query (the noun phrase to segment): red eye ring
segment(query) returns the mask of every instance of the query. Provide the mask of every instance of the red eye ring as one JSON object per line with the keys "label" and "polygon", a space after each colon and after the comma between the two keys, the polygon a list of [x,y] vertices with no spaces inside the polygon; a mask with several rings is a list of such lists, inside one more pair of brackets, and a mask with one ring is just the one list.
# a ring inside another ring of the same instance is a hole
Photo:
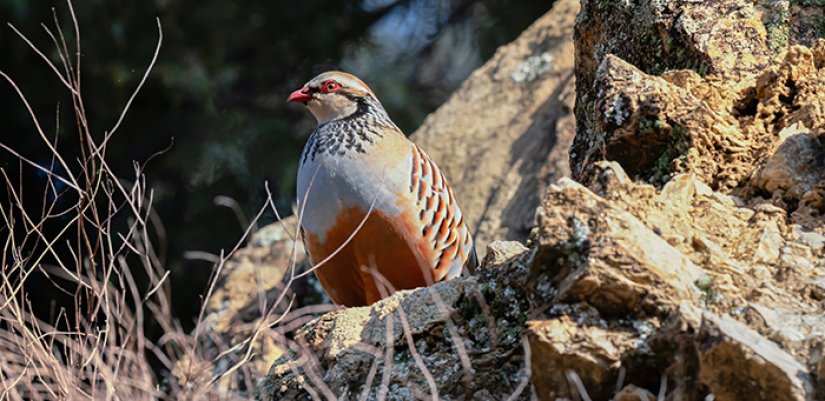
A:
{"label": "red eye ring", "polygon": [[338,91],[341,87],[339,83],[333,80],[329,80],[322,83],[321,88],[320,88],[322,92],[327,93],[333,93]]}

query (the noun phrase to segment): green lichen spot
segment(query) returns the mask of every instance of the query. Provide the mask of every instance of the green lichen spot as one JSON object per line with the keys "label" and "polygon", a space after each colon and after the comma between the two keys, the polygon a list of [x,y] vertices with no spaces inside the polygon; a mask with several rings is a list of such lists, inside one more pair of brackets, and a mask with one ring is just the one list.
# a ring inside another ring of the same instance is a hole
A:
{"label": "green lichen spot", "polygon": [[708,276],[704,276],[694,281],[694,286],[701,291],[702,295],[702,302],[706,305],[711,304],[717,300],[717,295],[715,290],[714,285],[713,279]]}
{"label": "green lichen spot", "polygon": [[646,119],[640,122],[639,129],[640,133],[649,134],[665,130],[667,142],[667,146],[662,154],[653,164],[648,182],[657,186],[661,186],[671,179],[673,174],[684,172],[687,161],[687,153],[690,139],[687,129],[681,125],[677,124],[670,125],[666,122],[658,119]]}
{"label": "green lichen spot", "polygon": [[804,7],[820,7],[825,6],[825,0],[791,0],[791,3],[797,5]]}
{"label": "green lichen spot", "polygon": [[[825,16],[817,16],[813,18],[813,25],[816,36],[819,39],[825,39]],[[825,3],[825,0],[822,1]]]}
{"label": "green lichen spot", "polygon": [[790,13],[786,5],[781,5],[784,3],[777,3],[778,10],[777,8],[764,24],[768,34],[768,47],[775,52],[783,50],[788,46],[790,39],[790,22],[789,24]]}
{"label": "green lichen spot", "polygon": [[786,48],[789,42],[789,35],[790,27],[783,25],[777,25],[768,27],[768,45],[771,50],[776,51]]}

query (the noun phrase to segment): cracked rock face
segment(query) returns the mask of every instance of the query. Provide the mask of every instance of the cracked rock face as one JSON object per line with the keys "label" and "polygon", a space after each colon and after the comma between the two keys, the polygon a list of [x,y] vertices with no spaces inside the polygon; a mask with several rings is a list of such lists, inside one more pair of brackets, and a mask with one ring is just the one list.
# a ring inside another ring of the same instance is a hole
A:
{"label": "cracked rock face", "polygon": [[[773,342],[760,335],[745,325],[725,316],[718,316],[709,312],[701,313],[701,319],[697,325],[699,333],[695,340],[699,357],[699,380],[720,400],[739,400],[754,397],[773,400],[804,400],[813,395],[813,383],[807,368]],[[695,318],[699,311],[693,310],[684,314],[693,316],[687,319]]]}
{"label": "cracked rock face", "polygon": [[[807,37],[799,28],[803,21],[809,21],[805,8],[779,1],[750,2],[739,0],[726,0],[709,3],[670,1],[641,3],[585,1],[576,26],[577,130],[571,153],[571,168],[575,179],[586,182],[592,177],[591,165],[598,160],[617,160],[629,175],[659,185],[675,173],[691,171],[715,189],[727,190],[738,186],[748,179],[754,165],[762,162],[779,145],[779,132],[801,122],[808,127],[821,119],[825,98],[815,90],[823,85],[822,60],[823,44]],[[777,31],[787,36],[780,46],[771,44]],[[811,129],[813,136],[821,140],[820,127]],[[795,42],[810,46],[792,46]]]}
{"label": "cracked rock face", "polygon": [[[592,164],[599,160],[617,161],[633,178],[660,185],[676,173],[693,172],[714,189],[729,190],[745,184],[751,176],[754,166],[774,158],[751,184],[770,192],[784,185],[789,197],[797,200],[811,192],[822,178],[822,127],[817,123],[824,119],[825,96],[815,92],[825,84],[825,72],[814,62],[820,48],[793,47],[781,57],[781,63],[767,68],[763,72],[735,80],[718,76],[702,77],[692,71],[668,71],[660,76],[650,75],[617,56],[607,55],[598,68],[593,83],[598,98],[593,101],[592,114],[587,114],[570,153],[575,178],[587,183],[592,177]],[[801,159],[782,159],[790,152],[798,152]],[[807,178],[797,185],[801,175]]]}
{"label": "cracked rock face", "polygon": [[671,399],[700,400],[712,393],[717,400],[760,399],[814,400],[818,396],[815,373],[821,364],[825,304],[809,284],[825,276],[825,262],[818,247],[812,247],[793,232],[800,226],[787,224],[785,211],[765,203],[751,209],[741,199],[713,191],[693,174],[677,174],[662,188],[632,181],[617,162],[594,164],[594,179],[589,189],[570,180],[562,180],[550,188],[539,212],[540,227],[534,232],[532,270],[537,282],[550,282],[550,296],[527,327],[534,359],[532,375],[539,400],[575,396],[568,386],[570,371],[575,372],[589,393],[598,399],[607,399],[614,395],[617,377],[655,393],[664,383]]}
{"label": "cracked rock face", "polygon": [[606,388],[605,383],[615,383],[619,374],[623,352],[634,347],[639,335],[631,328],[615,330],[606,328],[595,322],[584,320],[574,320],[576,313],[570,313],[561,316],[557,319],[531,321],[528,325],[528,336],[532,353],[531,361],[532,379],[535,393],[543,399],[554,399],[571,396],[568,379],[564,372],[576,372],[590,396],[606,400],[609,396],[612,389]]}

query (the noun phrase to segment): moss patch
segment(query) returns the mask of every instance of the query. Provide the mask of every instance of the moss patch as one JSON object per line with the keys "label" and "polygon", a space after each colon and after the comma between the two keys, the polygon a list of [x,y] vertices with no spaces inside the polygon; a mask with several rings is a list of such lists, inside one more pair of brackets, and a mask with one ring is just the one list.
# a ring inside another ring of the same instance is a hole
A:
{"label": "moss patch", "polygon": [[686,48],[684,44],[672,36],[668,36],[663,40],[658,34],[654,33],[646,37],[641,44],[641,48],[648,49],[655,54],[650,60],[657,60],[650,64],[644,63],[640,65],[641,69],[647,73],[653,75],[660,75],[668,71],[675,70],[692,70],[704,78],[708,75],[710,68],[707,60],[702,57],[691,54]]}
{"label": "moss patch", "polygon": [[660,187],[666,183],[673,175],[686,171],[687,153],[690,142],[690,138],[687,129],[681,125],[676,123],[671,125],[664,121],[658,120],[644,120],[640,125],[640,131],[644,133],[644,130],[658,130],[665,133],[667,140],[667,145],[664,151],[653,165],[650,176],[647,181],[652,184]]}
{"label": "moss patch", "polygon": [[[819,39],[825,39],[825,16],[817,16],[813,18],[812,23],[816,37]],[[825,0],[822,1],[825,2]]]}
{"label": "moss patch", "polygon": [[784,8],[779,10],[765,22],[765,26],[768,36],[768,47],[775,52],[785,49],[788,45],[790,41],[790,36],[789,11]]}
{"label": "moss patch", "polygon": [[792,4],[804,7],[820,7],[825,6],[825,0],[791,0]]}

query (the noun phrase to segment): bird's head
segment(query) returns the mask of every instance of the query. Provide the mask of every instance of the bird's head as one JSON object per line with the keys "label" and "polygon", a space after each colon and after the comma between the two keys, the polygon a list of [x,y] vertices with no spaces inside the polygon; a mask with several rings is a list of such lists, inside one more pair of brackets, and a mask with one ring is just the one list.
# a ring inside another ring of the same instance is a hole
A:
{"label": "bird's head", "polygon": [[289,96],[288,101],[302,103],[306,105],[319,124],[349,116],[358,110],[359,102],[368,101],[379,104],[372,90],[360,79],[350,74],[337,71],[331,71],[320,74],[305,84],[302,88],[295,91]]}

